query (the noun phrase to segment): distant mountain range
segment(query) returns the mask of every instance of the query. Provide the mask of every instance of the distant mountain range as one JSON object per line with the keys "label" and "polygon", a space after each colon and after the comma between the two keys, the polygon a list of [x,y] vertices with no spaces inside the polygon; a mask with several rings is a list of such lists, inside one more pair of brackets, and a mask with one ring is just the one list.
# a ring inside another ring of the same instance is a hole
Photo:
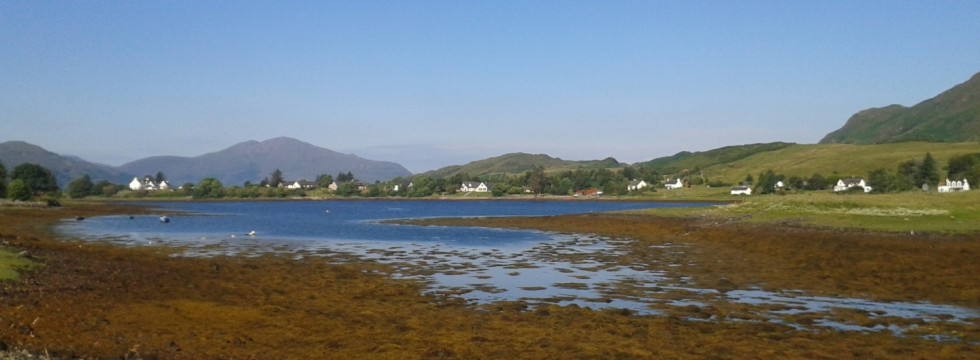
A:
{"label": "distant mountain range", "polygon": [[206,177],[214,177],[228,185],[240,185],[247,181],[256,183],[269,176],[275,169],[279,169],[286,180],[314,179],[321,174],[336,175],[341,172],[351,172],[357,179],[367,182],[412,176],[411,172],[397,163],[369,160],[319,147],[291,138],[281,137],[262,141],[245,141],[223,150],[194,157],[156,156],[137,160],[117,167],[89,162],[76,157],[56,154],[35,145],[20,141],[0,142],[0,161],[10,170],[22,163],[36,163],[52,171],[58,180],[60,186],[64,187],[72,180],[86,174],[96,181],[104,179],[114,183],[126,184],[135,176],[154,175],[161,171],[174,186],[188,182],[195,183]]}
{"label": "distant mountain range", "polygon": [[828,134],[819,142],[823,144],[837,143],[852,144],[875,144],[914,141],[943,142],[963,142],[980,140],[980,72],[969,80],[912,107],[897,105],[869,109],[859,112],[851,117],[842,128]]}
{"label": "distant mountain range", "polygon": [[313,180],[320,174],[336,175],[341,172],[350,172],[359,180],[372,183],[378,180],[386,181],[396,177],[407,177],[413,174],[397,163],[364,159],[354,155],[340,153],[287,137],[280,137],[262,141],[248,141],[236,144],[226,149],[194,157],[156,156],[130,162],[119,166],[121,170],[130,173],[144,175],[162,171],[173,184],[181,184],[185,182],[197,182],[206,177],[213,177],[227,184],[240,185],[247,181],[255,183],[269,176],[275,169],[279,169],[286,180]]}

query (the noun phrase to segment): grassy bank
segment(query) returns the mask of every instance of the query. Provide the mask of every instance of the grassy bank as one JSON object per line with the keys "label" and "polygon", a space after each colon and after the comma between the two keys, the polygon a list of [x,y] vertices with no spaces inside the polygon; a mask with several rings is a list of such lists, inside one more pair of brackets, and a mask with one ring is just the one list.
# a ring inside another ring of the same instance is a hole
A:
{"label": "grassy bank", "polygon": [[19,256],[17,252],[4,247],[0,247],[0,281],[4,281],[16,279],[19,271],[26,270],[31,268],[37,264]]}
{"label": "grassy bank", "polygon": [[[718,207],[687,209],[650,210],[645,213],[661,216],[675,217],[711,218],[721,220],[760,224],[796,225],[838,229],[852,229],[896,233],[944,233],[957,234],[980,233],[980,190],[956,193],[914,192],[894,194],[837,194],[826,192],[810,192],[798,194],[739,197],[740,202]],[[685,197],[693,199],[711,198],[707,195]],[[686,198],[681,194],[675,198]]]}

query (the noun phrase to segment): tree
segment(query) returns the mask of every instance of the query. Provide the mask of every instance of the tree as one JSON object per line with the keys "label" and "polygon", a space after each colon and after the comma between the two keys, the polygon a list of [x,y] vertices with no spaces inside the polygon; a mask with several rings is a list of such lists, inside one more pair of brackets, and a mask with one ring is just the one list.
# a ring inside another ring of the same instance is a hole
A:
{"label": "tree", "polygon": [[166,180],[166,178],[163,172],[162,171],[158,171],[155,176],[154,178],[154,182],[158,184],[159,184]]}
{"label": "tree", "polygon": [[923,184],[928,184],[931,186],[935,186],[939,181],[939,176],[938,167],[933,157],[927,152],[923,159],[921,164],[920,164],[916,178],[915,186],[920,186]]}
{"label": "tree", "polygon": [[810,190],[823,190],[827,188],[828,183],[826,179],[819,173],[814,173],[806,182],[805,189]]}
{"label": "tree", "polygon": [[338,184],[350,182],[354,180],[354,177],[351,172],[346,172],[348,173],[339,172],[335,180]]}
{"label": "tree", "polygon": [[544,171],[544,167],[540,165],[534,167],[534,169],[530,171],[526,174],[527,180],[527,185],[532,192],[537,196],[541,193],[547,184],[547,178]]}
{"label": "tree", "polygon": [[352,182],[342,182],[338,187],[336,194],[341,196],[348,197],[354,195],[358,193],[357,185]]}
{"label": "tree", "polygon": [[19,201],[29,201],[32,197],[32,192],[22,179],[14,179],[10,184],[8,191],[8,196],[10,200]]}
{"label": "tree", "polygon": [[193,198],[197,199],[206,198],[220,198],[224,196],[224,188],[222,183],[218,180],[214,178],[206,178],[201,180],[198,186],[195,187],[193,193]]}
{"label": "tree", "polygon": [[899,191],[905,191],[910,190],[916,187],[916,178],[919,171],[919,164],[914,160],[909,160],[898,165],[896,177],[896,184]]}
{"label": "tree", "polygon": [[432,178],[427,176],[421,176],[414,179],[412,187],[408,193],[408,196],[413,197],[424,197],[431,196],[434,192],[433,188],[434,182]]}
{"label": "tree", "polygon": [[105,194],[106,187],[113,184],[107,180],[103,179],[93,184],[89,195],[98,196],[108,196],[113,194]]}
{"label": "tree", "polygon": [[322,174],[317,176],[316,181],[318,187],[323,188],[328,188],[334,181],[332,176],[327,174]]}
{"label": "tree", "polygon": [[271,177],[268,183],[268,186],[272,187],[276,187],[280,186],[283,182],[282,172],[277,168],[272,172]]}
{"label": "tree", "polygon": [[10,178],[13,180],[21,180],[24,186],[26,186],[28,191],[34,194],[38,194],[57,191],[58,189],[57,181],[53,174],[47,169],[37,164],[24,163],[14,168]]}
{"label": "tree", "polygon": [[781,180],[782,176],[778,176],[770,169],[765,172],[766,173],[761,173],[758,178],[758,180],[753,190],[756,193],[763,194],[774,193],[776,183]]}
{"label": "tree", "polygon": [[68,185],[67,190],[69,197],[74,198],[83,198],[92,194],[94,184],[89,176],[86,174],[81,177],[74,180]]}
{"label": "tree", "polygon": [[870,172],[868,176],[868,181],[867,185],[872,187],[874,192],[879,193],[885,193],[898,191],[898,178],[895,174],[883,169],[878,169]]}
{"label": "tree", "polygon": [[0,163],[0,198],[5,198],[6,196],[6,185],[7,171],[5,167],[1,161]]}
{"label": "tree", "polygon": [[120,191],[121,187],[118,185],[110,183],[107,181],[101,181],[95,185],[99,190],[99,195],[107,197],[113,196]]}
{"label": "tree", "polygon": [[973,154],[967,154],[951,158],[949,161],[947,170],[947,178],[951,180],[960,181],[964,179],[975,182],[974,184],[980,183],[980,153],[975,153]]}

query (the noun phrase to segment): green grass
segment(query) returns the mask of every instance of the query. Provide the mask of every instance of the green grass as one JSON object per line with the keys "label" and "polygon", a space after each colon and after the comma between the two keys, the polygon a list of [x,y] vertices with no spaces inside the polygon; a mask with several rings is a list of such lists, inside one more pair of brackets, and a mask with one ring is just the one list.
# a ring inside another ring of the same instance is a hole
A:
{"label": "green grass", "polygon": [[17,278],[19,270],[29,269],[37,265],[36,264],[26,259],[17,256],[17,253],[4,248],[0,248],[0,281],[12,280]]}
{"label": "green grass", "polygon": [[784,195],[767,195],[743,197],[741,202],[708,208],[688,209],[649,210],[655,214],[665,216],[705,217],[753,223],[783,224],[788,223],[829,228],[850,229],[905,233],[980,233],[980,190],[947,194],[914,192],[895,194],[836,194],[828,192],[813,192]]}
{"label": "green grass", "polygon": [[951,157],[966,154],[980,152],[980,143],[939,143],[910,142],[890,144],[868,145],[829,144],[821,145],[794,145],[778,150],[758,153],[736,161],[703,168],[704,175],[710,179],[737,184],[750,174],[755,177],[770,168],[778,174],[808,178],[817,172],[826,177],[835,173],[845,177],[853,176],[866,177],[870,171],[881,168],[894,171],[899,163],[911,160],[921,160],[928,151],[941,167],[945,167]]}

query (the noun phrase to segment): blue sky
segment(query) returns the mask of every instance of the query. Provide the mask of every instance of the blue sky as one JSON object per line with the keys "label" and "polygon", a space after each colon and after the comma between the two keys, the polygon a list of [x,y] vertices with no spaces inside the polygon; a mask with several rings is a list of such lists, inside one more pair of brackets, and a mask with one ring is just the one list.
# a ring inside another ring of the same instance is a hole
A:
{"label": "blue sky", "polygon": [[239,142],[289,136],[326,148],[371,159],[393,161],[419,172],[514,152],[544,153],[573,161],[611,157],[631,163],[685,151],[697,151],[738,144],[779,141],[814,143],[859,110],[892,104],[913,105],[970,78],[980,70],[980,1],[481,1],[207,1],[0,1],[0,141],[23,140],[56,152],[114,165],[153,155],[193,156],[222,149]]}

